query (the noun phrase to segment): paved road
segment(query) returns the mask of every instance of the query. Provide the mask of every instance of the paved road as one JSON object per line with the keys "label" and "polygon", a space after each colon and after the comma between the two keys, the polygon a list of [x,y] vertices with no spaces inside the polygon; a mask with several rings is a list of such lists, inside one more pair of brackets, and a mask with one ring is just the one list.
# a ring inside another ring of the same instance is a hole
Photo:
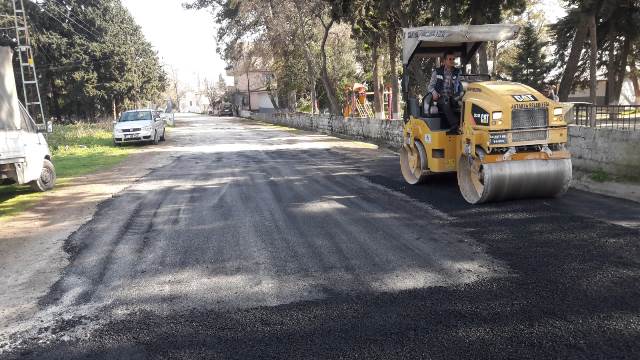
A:
{"label": "paved road", "polygon": [[462,201],[452,176],[438,176],[422,187],[404,186],[395,153],[320,135],[291,131],[241,119],[192,117],[178,120],[171,164],[157,169],[114,198],[102,204],[93,219],[78,230],[64,243],[71,262],[41,302],[29,330],[2,337],[5,358],[381,358],[471,358],[637,358],[640,353],[640,204],[573,191],[561,199],[531,200],[472,207]]}

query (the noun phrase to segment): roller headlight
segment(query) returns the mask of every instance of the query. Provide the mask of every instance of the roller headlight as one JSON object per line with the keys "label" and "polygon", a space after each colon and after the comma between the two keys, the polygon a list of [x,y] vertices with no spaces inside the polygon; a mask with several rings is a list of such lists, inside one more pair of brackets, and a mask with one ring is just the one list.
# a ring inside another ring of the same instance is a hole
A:
{"label": "roller headlight", "polygon": [[501,126],[503,122],[502,121],[503,112],[493,112],[492,115],[492,125],[496,125]]}
{"label": "roller headlight", "polygon": [[553,113],[554,116],[562,116],[563,114],[563,109],[559,107],[558,108],[554,108]]}

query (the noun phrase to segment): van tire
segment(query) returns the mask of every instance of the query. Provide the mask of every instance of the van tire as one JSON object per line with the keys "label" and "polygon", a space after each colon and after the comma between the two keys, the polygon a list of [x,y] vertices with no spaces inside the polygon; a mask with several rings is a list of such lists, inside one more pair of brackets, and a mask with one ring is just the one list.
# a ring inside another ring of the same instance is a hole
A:
{"label": "van tire", "polygon": [[29,183],[31,187],[34,191],[43,192],[53,189],[56,179],[55,166],[48,160],[44,158],[42,171],[40,177],[36,180],[32,181]]}

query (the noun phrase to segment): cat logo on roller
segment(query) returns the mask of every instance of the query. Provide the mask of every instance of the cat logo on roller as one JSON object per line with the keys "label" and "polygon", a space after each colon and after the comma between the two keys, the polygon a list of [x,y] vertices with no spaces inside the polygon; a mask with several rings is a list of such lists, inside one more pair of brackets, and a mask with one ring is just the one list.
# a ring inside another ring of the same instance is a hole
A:
{"label": "cat logo on roller", "polygon": [[472,115],[477,125],[489,125],[490,119],[490,114],[482,108],[474,104],[472,106]]}
{"label": "cat logo on roller", "polygon": [[538,101],[536,97],[534,95],[530,94],[526,94],[522,95],[513,95],[513,97],[516,101],[521,102],[533,102]]}
{"label": "cat logo on roller", "polygon": [[[421,62],[426,57],[441,57],[446,49],[451,49],[460,60],[460,69],[464,71],[477,50],[484,42],[513,40],[521,28],[516,25],[489,24],[448,27],[424,27],[404,29],[402,90],[406,105],[404,113],[403,145],[400,149],[400,164],[403,177],[410,184],[418,184],[427,180],[435,173],[457,172],[457,181],[462,197],[471,204],[520,198],[560,196],[567,191],[572,177],[571,156],[567,149],[567,125],[562,116],[563,112],[561,104],[549,99],[531,87],[516,82],[492,81],[488,75],[461,74],[460,79],[464,84],[464,96],[451,100],[459,103],[453,115],[459,117],[460,127],[451,127],[446,116],[432,110],[435,105],[428,96],[424,98],[418,96],[424,85],[424,81],[412,79],[411,62]],[[447,31],[447,37],[436,37],[427,35]]]}

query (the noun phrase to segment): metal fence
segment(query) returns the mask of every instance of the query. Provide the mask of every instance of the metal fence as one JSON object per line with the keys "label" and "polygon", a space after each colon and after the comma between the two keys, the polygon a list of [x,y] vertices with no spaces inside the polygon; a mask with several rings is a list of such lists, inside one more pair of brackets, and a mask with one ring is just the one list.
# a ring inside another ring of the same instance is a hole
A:
{"label": "metal fence", "polygon": [[588,104],[575,104],[574,109],[575,123],[579,125],[598,128],[604,128],[624,130],[640,131],[640,105],[609,105],[603,106]]}

